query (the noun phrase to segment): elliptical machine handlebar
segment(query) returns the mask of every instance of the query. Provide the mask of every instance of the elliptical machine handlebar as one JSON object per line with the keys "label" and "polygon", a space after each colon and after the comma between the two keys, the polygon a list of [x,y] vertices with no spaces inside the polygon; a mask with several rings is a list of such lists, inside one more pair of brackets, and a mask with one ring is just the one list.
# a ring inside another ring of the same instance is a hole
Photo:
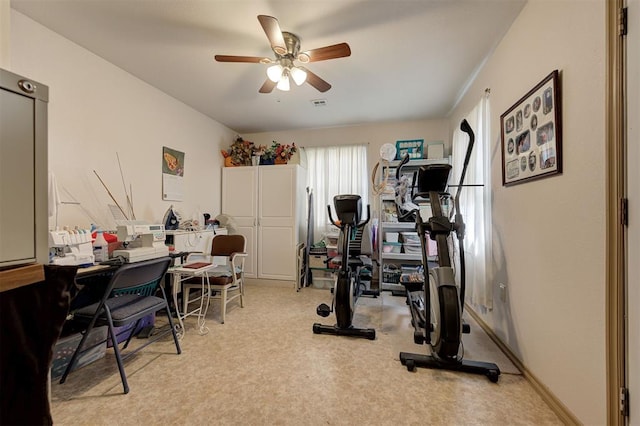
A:
{"label": "elliptical machine handlebar", "polygon": [[463,185],[468,165],[473,148],[475,138],[474,133],[471,127],[466,119],[463,119],[460,126],[460,130],[468,134],[469,139],[462,170],[457,190],[454,201],[455,205],[456,212],[459,212],[459,202],[460,192]]}
{"label": "elliptical machine handlebar", "polygon": [[396,181],[400,180],[401,172],[402,167],[410,161],[410,158],[408,153],[404,155],[397,167],[396,172]]}

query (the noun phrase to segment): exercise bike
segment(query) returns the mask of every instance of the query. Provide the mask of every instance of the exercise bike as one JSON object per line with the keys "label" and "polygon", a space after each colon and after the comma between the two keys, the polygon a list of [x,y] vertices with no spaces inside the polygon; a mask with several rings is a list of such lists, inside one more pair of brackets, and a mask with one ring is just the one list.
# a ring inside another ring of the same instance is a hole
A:
{"label": "exercise bike", "polygon": [[312,331],[316,334],[324,333],[336,335],[362,337],[371,340],[375,340],[375,329],[353,327],[352,321],[356,302],[358,298],[364,291],[360,282],[360,271],[361,263],[350,259],[349,252],[349,246],[358,229],[364,228],[370,218],[370,207],[367,205],[367,216],[364,221],[360,221],[362,206],[360,195],[336,195],[334,199],[334,205],[338,219],[338,223],[333,219],[330,206],[327,206],[330,222],[340,229],[342,244],[342,258],[340,267],[333,291],[333,299],[331,307],[324,303],[318,306],[316,311],[319,316],[325,317],[329,316],[331,312],[335,313],[336,325],[330,326],[314,323]]}
{"label": "exercise bike", "polygon": [[[469,139],[463,167],[453,204],[454,209],[451,215],[445,215],[442,202],[451,196],[446,191],[447,183],[451,169],[449,164],[424,165],[413,175],[411,199],[414,203],[420,200],[429,200],[433,214],[425,223],[418,210],[401,211],[398,205],[398,212],[401,217],[413,217],[421,244],[423,270],[423,274],[403,275],[401,281],[405,288],[414,328],[414,343],[425,344],[431,349],[431,355],[416,354],[400,352],[400,361],[411,372],[417,367],[453,370],[486,375],[491,382],[497,382],[500,374],[498,366],[494,363],[464,360],[463,355],[462,333],[470,333],[470,326],[462,321],[465,296],[465,271],[464,242],[465,226],[460,210],[459,199],[474,142],[474,133],[467,121],[463,120],[460,127],[462,131],[468,134]],[[449,244],[452,233],[456,233],[459,250],[459,270],[460,288],[456,284]],[[430,267],[428,256],[427,238],[435,240],[437,247],[437,266]],[[401,167],[410,160],[406,155],[397,169],[397,179],[401,174]]]}

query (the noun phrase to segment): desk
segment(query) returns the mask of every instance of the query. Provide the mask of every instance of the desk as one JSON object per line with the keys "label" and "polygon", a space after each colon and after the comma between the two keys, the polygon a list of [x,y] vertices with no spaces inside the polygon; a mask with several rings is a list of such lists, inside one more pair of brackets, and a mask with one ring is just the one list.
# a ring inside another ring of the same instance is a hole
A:
{"label": "desk", "polygon": [[212,240],[218,235],[223,235],[227,234],[227,228],[217,228],[215,229],[211,229],[195,231],[177,230],[167,230],[165,244],[174,247],[175,252],[185,252],[189,253],[193,252],[208,253],[211,249]]}
{"label": "desk", "polygon": [[76,279],[83,279],[88,278],[94,276],[113,272],[121,266],[117,264],[109,265],[96,264],[88,267],[78,268],[76,275]]}
{"label": "desk", "polygon": [[[171,284],[172,286],[172,294],[177,316],[181,330],[178,336],[183,337],[185,329],[183,320],[190,315],[197,315],[198,319],[198,325],[200,334],[206,334],[209,330],[205,324],[205,318],[209,303],[209,297],[210,293],[208,272],[216,267],[211,263],[207,263],[199,268],[187,268],[183,266],[176,266],[170,267],[168,271],[172,276]],[[180,312],[179,304],[176,296],[181,289],[181,283],[185,280],[196,277],[201,278],[201,295],[199,307],[189,312]]]}

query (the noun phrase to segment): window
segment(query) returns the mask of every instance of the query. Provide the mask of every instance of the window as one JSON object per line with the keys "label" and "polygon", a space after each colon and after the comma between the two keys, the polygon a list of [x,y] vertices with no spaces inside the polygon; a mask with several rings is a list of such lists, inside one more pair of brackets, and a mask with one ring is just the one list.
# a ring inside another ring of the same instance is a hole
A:
{"label": "window", "polygon": [[333,210],[333,196],[341,194],[359,194],[362,198],[364,215],[368,199],[367,145],[349,145],[347,146],[317,147],[305,148],[307,160],[307,183],[313,192],[313,206],[314,228],[313,241],[317,242],[322,238],[330,226],[327,211],[327,205],[331,205]]}
{"label": "window", "polygon": [[[493,290],[490,279],[492,246],[491,236],[492,232],[491,223],[491,196],[490,139],[489,100],[486,95],[466,118],[475,134],[475,142],[468,166],[464,184],[477,186],[467,186],[462,189],[460,197],[460,207],[466,227],[465,239],[466,283],[466,300],[476,307],[483,309],[493,309]],[[468,142],[467,134],[458,129],[453,134],[453,177],[452,182],[458,183],[463,164]]]}

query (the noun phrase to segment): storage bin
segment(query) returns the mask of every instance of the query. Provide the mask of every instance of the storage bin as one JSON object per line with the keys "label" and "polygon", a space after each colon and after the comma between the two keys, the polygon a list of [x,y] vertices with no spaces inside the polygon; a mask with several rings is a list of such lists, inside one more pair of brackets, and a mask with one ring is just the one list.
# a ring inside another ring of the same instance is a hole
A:
{"label": "storage bin", "polygon": [[402,274],[414,274],[420,272],[421,268],[421,266],[411,265],[401,265],[401,270]]}
{"label": "storage bin", "polygon": [[403,243],[403,247],[404,253],[409,254],[421,254],[421,245],[419,244],[413,244]]}
{"label": "storage bin", "polygon": [[337,246],[339,237],[339,234],[328,234],[325,236],[325,240],[326,246]]}
{"label": "storage bin", "polygon": [[397,243],[399,240],[399,233],[397,232],[385,232],[385,241],[388,242],[392,242]]}
{"label": "storage bin", "polygon": [[325,255],[310,255],[309,258],[309,267],[312,268],[326,268],[327,266],[327,256]]}
{"label": "storage bin", "polygon": [[383,245],[383,253],[400,253],[401,251],[402,243],[395,242],[384,242]]}
{"label": "storage bin", "polygon": [[326,246],[322,245],[324,246],[312,246],[309,251],[310,255],[325,255],[327,254],[327,250]]}
{"label": "storage bin", "polygon": [[384,267],[383,274],[383,282],[392,284],[396,284],[400,282],[401,270],[393,265],[389,265]]}
{"label": "storage bin", "polygon": [[417,232],[402,232],[401,234],[403,243],[407,244],[411,244],[415,245],[416,244],[420,245],[420,240]]}
{"label": "storage bin", "polygon": [[[82,337],[82,333],[78,332],[70,335],[59,338],[53,350],[53,357],[51,371],[51,377],[54,379],[61,377],[65,370]],[[101,326],[93,329],[84,345],[84,351],[78,358],[75,365],[76,369],[95,361],[105,356],[106,350],[107,326]]]}
{"label": "storage bin", "polygon": [[[155,313],[151,313],[141,319],[138,325],[134,331],[133,329],[135,322],[119,327],[114,327],[114,332],[115,332],[118,343],[122,343],[128,339],[132,332],[136,333],[140,332],[143,328],[155,325]],[[107,347],[112,347],[112,341],[110,335],[107,340]]]}
{"label": "storage bin", "polygon": [[311,269],[312,281],[314,288],[329,288],[333,287],[335,276],[332,271],[317,269]]}

